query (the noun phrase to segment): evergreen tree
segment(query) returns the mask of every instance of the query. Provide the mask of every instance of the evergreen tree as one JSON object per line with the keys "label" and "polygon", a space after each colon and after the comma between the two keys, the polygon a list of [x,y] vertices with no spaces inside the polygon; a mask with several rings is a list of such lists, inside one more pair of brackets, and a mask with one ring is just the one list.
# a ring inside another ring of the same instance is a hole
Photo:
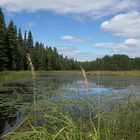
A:
{"label": "evergreen tree", "polygon": [[[34,62],[34,61],[33,54],[34,56],[33,51],[34,51],[33,48],[34,48],[33,43],[33,39],[31,31],[29,31],[26,45],[27,45],[26,48],[27,53],[29,53],[31,57],[33,62]],[[31,69],[29,67],[28,60],[27,63],[27,69]]]}
{"label": "evergreen tree", "polygon": [[33,47],[33,39],[31,31],[29,31],[27,41],[27,54],[28,52],[31,56],[32,53]]}
{"label": "evergreen tree", "polygon": [[54,70],[54,66],[53,57],[53,51],[51,47],[50,47],[46,50],[47,52],[47,60],[48,58],[47,70]]}
{"label": "evergreen tree", "polygon": [[55,46],[53,52],[54,50],[53,61],[54,65],[53,63],[54,66],[54,70],[59,70],[60,69],[59,56],[58,52],[57,51],[56,47]]}
{"label": "evergreen tree", "polygon": [[11,20],[7,28],[6,35],[7,46],[8,52],[7,50],[8,55],[7,53],[8,57],[8,68],[11,70],[15,70],[19,69],[20,57],[19,51],[18,47],[17,36],[16,26],[14,25],[12,20]]}
{"label": "evergreen tree", "polygon": [[5,43],[5,36],[6,30],[5,26],[4,15],[1,8],[0,9],[0,70],[3,70],[7,68],[7,66],[8,58],[6,52],[7,54],[7,49]]}
{"label": "evergreen tree", "polygon": [[23,51],[24,49],[24,55],[23,60],[24,70],[27,70],[28,66],[27,57],[26,59],[27,51],[27,40],[26,29],[24,33],[23,44],[23,49],[24,47]]}
{"label": "evergreen tree", "polygon": [[26,35],[26,31],[25,29],[24,36],[23,42],[24,48],[26,51],[27,49],[27,39]]}
{"label": "evergreen tree", "polygon": [[19,62],[18,69],[22,70],[23,68],[24,70],[24,58],[26,54],[25,52],[23,39],[21,31],[21,30],[19,27],[18,35],[17,39],[18,37],[18,43],[19,57]]}
{"label": "evergreen tree", "polygon": [[81,66],[86,70],[140,70],[140,58],[130,58],[126,55],[116,54],[112,56],[107,55],[102,58],[98,58],[94,61],[78,62],[73,59],[69,59],[69,58],[59,54],[58,53],[56,48],[48,47],[45,48],[43,44],[38,42],[36,42],[34,47],[33,40],[31,30],[28,34],[28,38],[25,30],[24,37],[23,39],[22,35],[21,30],[20,28],[17,34],[17,29],[13,22],[14,21],[10,21],[7,28],[5,26],[4,16],[1,7],[0,10],[0,71],[5,69],[12,70],[27,70],[29,66],[28,63],[26,56],[28,52],[31,55],[32,59],[34,65],[37,70],[71,70],[80,69],[80,65]]}

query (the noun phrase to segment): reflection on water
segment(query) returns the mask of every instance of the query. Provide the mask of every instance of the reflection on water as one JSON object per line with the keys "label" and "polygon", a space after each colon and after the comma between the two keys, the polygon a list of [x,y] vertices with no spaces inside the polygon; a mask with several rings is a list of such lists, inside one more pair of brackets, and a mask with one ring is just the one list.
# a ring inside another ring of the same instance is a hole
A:
{"label": "reflection on water", "polygon": [[10,83],[6,85],[3,85],[3,87],[0,87],[0,133],[4,132],[11,129],[11,127],[18,123],[21,119],[23,116],[25,112],[26,107],[28,107],[33,99],[32,93],[33,95],[32,87],[31,83],[30,83],[26,80],[24,81],[18,81]]}
{"label": "reflection on water", "polygon": [[[115,100],[121,100],[122,96],[130,94],[137,95],[139,95],[140,91],[140,78],[136,77],[118,77],[104,76],[100,77],[88,75],[88,84],[89,88],[87,89],[85,88],[83,78],[81,75],[65,74],[55,74],[53,75],[45,75],[36,79],[36,84],[35,91],[37,99],[37,102],[44,103],[48,101],[48,100],[52,101],[59,100],[64,98],[68,98],[76,100],[81,100],[86,98],[87,99],[93,102],[101,103],[103,101],[102,98],[110,96],[111,98],[110,102],[108,103],[112,104]],[[24,115],[26,115],[27,110],[29,110],[31,105],[33,101],[33,85],[31,80],[27,79],[23,80],[23,79],[18,81],[14,81],[1,87],[0,88],[0,134],[9,130],[18,123],[20,122]],[[96,95],[100,95],[100,99],[99,97],[97,101]]]}

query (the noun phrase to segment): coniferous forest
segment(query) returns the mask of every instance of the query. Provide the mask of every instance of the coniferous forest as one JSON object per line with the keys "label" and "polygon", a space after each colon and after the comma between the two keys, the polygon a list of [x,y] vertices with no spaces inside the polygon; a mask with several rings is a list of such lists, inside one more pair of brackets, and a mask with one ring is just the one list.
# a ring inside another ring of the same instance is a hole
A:
{"label": "coniferous forest", "polygon": [[21,29],[17,29],[17,28],[13,21],[11,20],[7,26],[5,22],[3,11],[0,7],[0,71],[5,70],[27,70],[29,69],[28,62],[26,56],[28,52],[31,55],[32,59],[34,65],[36,70],[79,70],[81,65],[85,70],[114,70],[112,71],[121,70],[140,70],[140,58],[129,58],[127,55],[117,54],[110,56],[107,55],[102,58],[97,58],[96,60],[88,62],[79,62],[71,58],[72,59],[63,56],[63,55],[58,54],[56,47],[45,46],[45,45],[39,42],[34,42],[33,39],[32,33],[30,30],[28,33],[24,30],[24,36],[23,38]]}
{"label": "coniferous forest", "polygon": [[30,30],[27,34],[26,30],[24,33],[24,37],[22,37],[22,34],[21,29],[17,29],[16,24],[15,26],[12,20],[11,20],[7,26],[5,24],[4,15],[2,11],[2,9],[0,9],[0,70],[28,70],[28,62],[26,56],[28,52],[31,55],[33,63],[37,71],[38,70],[68,70],[77,69],[78,67],[77,62],[72,59],[68,59],[68,58],[58,54],[57,49],[54,47],[45,46],[45,45],[39,42],[35,42],[34,44],[33,39],[32,33]]}

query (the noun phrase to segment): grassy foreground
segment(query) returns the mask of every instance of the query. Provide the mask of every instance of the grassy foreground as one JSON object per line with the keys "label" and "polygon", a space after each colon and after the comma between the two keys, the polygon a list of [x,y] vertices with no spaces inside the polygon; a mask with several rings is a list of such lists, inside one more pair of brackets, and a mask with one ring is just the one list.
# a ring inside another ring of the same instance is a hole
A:
{"label": "grassy foreground", "polygon": [[62,100],[61,102],[53,103],[52,102],[45,104],[36,104],[36,110],[30,113],[28,117],[24,119],[22,123],[14,130],[8,134],[4,136],[4,140],[140,140],[140,102],[137,100],[128,99],[123,102],[115,105],[116,106],[110,106],[104,105],[99,107],[86,101],[86,102],[82,101]]}
{"label": "grassy foreground", "polygon": [[[31,108],[31,110],[26,118],[24,118],[22,122],[10,132],[2,137],[3,139],[8,140],[140,140],[140,103],[139,99],[129,97],[124,99],[120,101],[122,102],[118,102],[111,104],[107,102],[102,104],[96,104],[92,103],[87,100],[78,100],[64,99],[56,102],[52,101],[45,104],[41,104],[34,102]],[[30,77],[31,76],[30,72],[23,72],[22,74],[20,71],[18,76],[17,72],[7,72],[7,76],[12,76],[10,80],[14,80],[15,79],[14,75],[18,77],[15,78],[20,78],[24,76]],[[81,74],[81,71],[71,71],[69,72],[65,71],[66,73]],[[37,72],[37,75],[46,74],[43,72]],[[59,71],[57,72],[47,72],[50,73],[60,73]],[[131,76],[133,74],[128,72],[127,74],[132,74],[128,76]],[[96,74],[92,72],[88,74]],[[101,75],[99,71],[96,73]],[[9,80],[4,80],[7,81]]]}

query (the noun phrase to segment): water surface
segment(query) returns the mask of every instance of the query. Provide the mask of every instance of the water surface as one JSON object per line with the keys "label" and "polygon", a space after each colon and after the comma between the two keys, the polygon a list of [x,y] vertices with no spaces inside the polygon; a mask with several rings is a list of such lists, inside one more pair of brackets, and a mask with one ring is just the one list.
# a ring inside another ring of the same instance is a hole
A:
{"label": "water surface", "polygon": [[11,82],[0,87],[0,134],[6,133],[8,131],[14,126],[19,123],[22,119],[30,110],[31,105],[33,102],[35,93],[37,102],[41,103],[45,103],[49,101],[55,101],[64,99],[83,100],[90,100],[91,102],[100,103],[102,102],[109,97],[111,103],[115,102],[116,100],[120,100],[130,95],[136,98],[140,95],[140,78],[138,77],[124,77],[101,76],[103,77],[89,75],[87,76],[88,82],[88,88],[86,88],[85,83],[82,76],[81,75],[67,74],[46,74],[36,79],[35,84],[35,88],[33,82],[31,79],[21,79],[14,81]]}

